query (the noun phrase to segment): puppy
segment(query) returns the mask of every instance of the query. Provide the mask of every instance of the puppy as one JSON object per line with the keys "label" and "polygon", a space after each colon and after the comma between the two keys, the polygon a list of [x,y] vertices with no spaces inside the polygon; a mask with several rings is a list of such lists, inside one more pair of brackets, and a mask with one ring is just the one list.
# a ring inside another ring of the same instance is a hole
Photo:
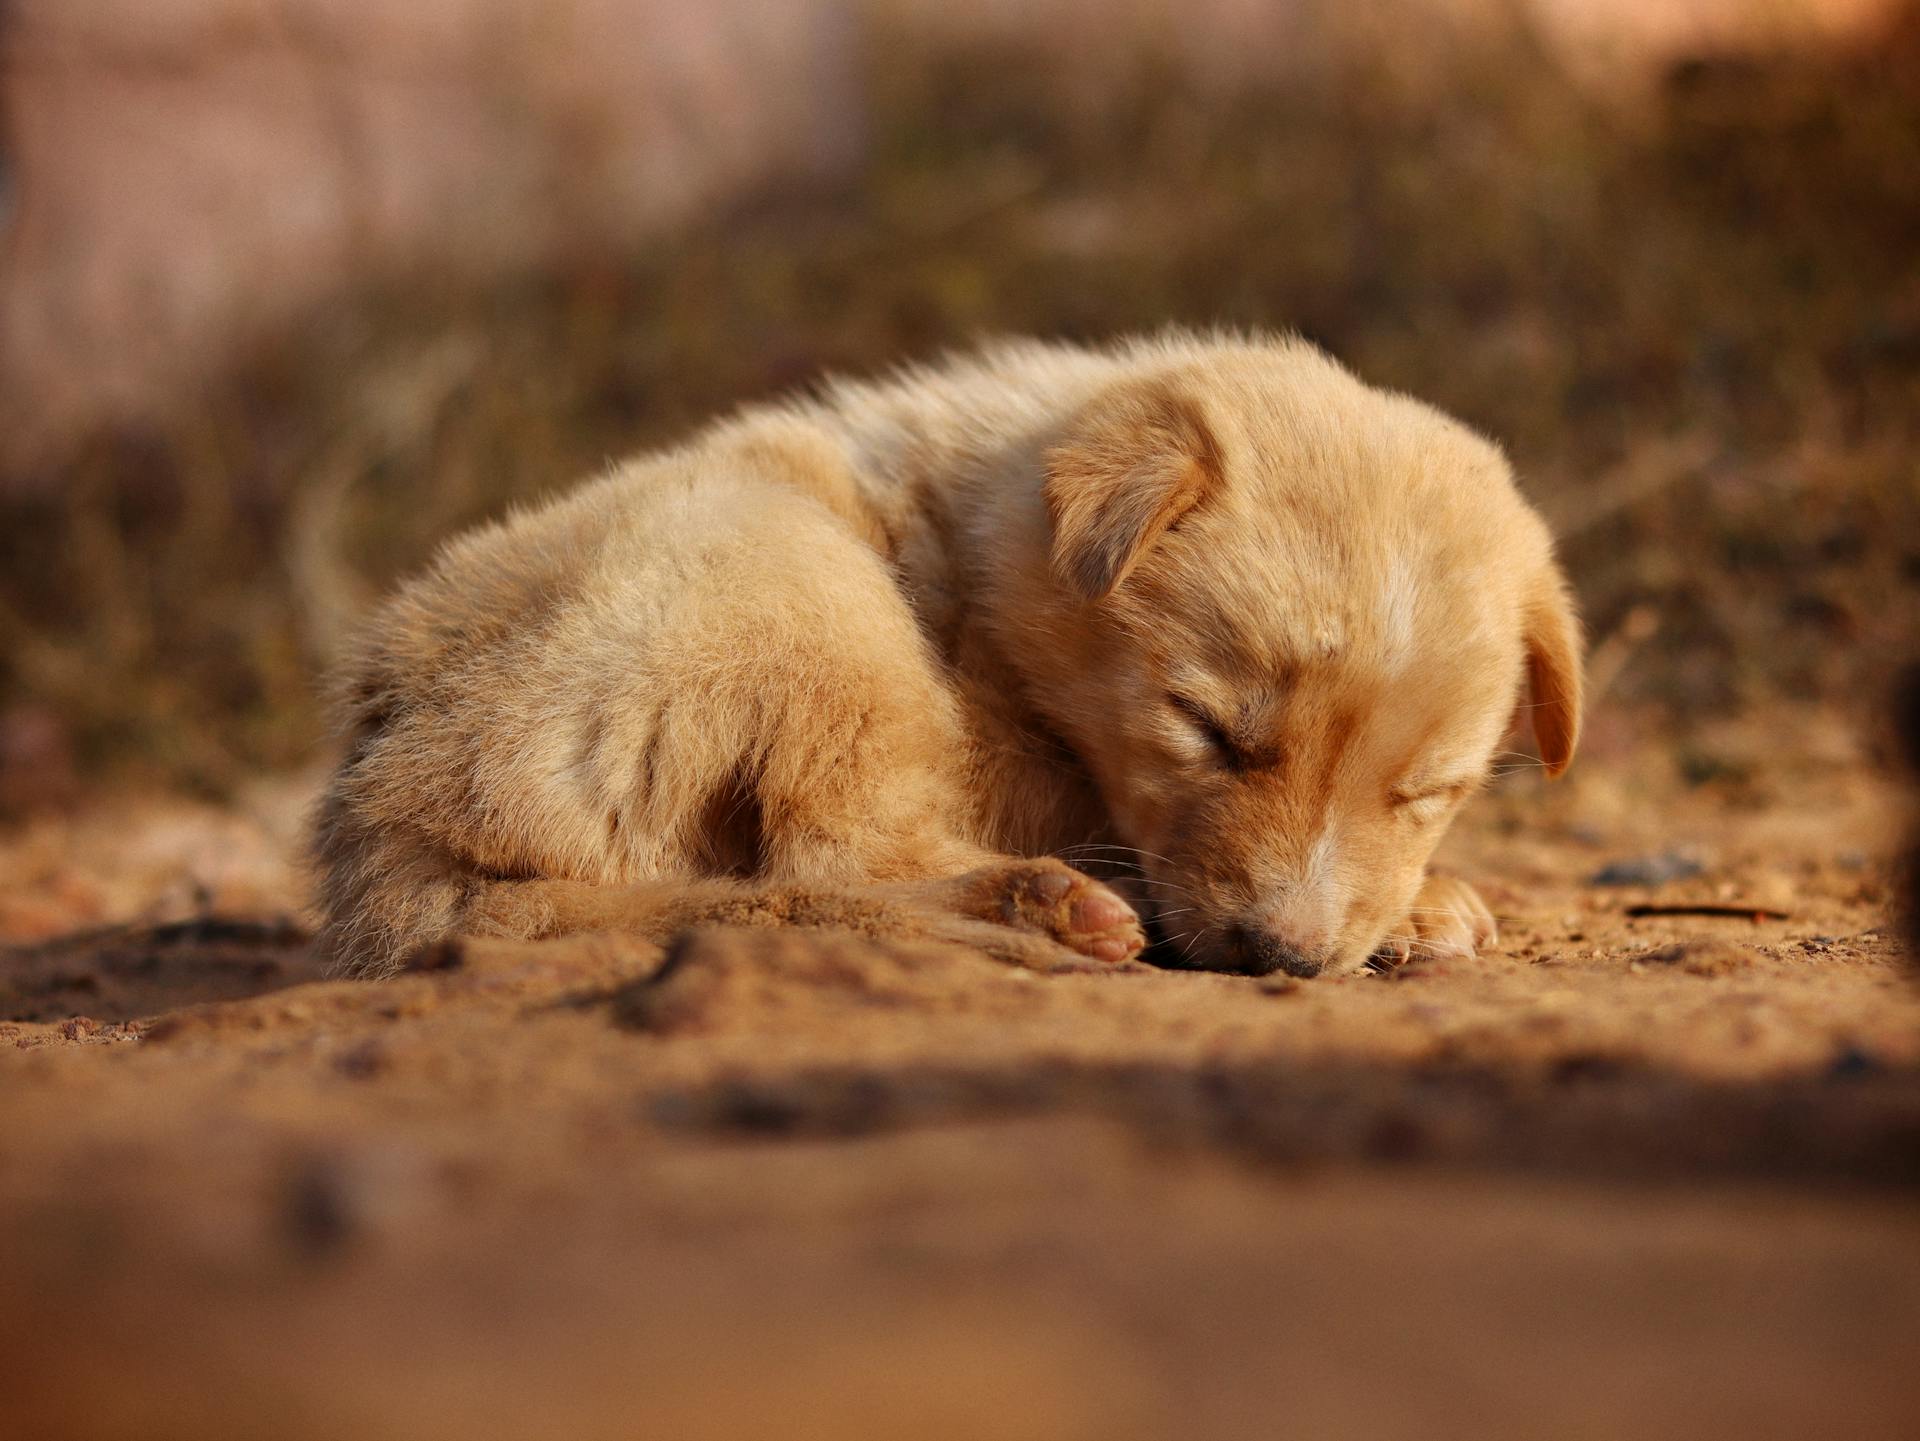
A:
{"label": "puppy", "polygon": [[[1013,341],[877,383],[832,382],[817,397],[752,409],[554,501],[459,538],[377,612],[340,680],[345,752],[316,825],[326,948],[346,971],[387,974],[415,947],[454,934],[548,935],[590,929],[663,930],[759,895],[784,916],[823,915],[806,897],[866,898],[920,928],[1016,959],[1133,957],[1153,923],[1177,960],[1220,971],[1313,977],[1414,948],[1466,952],[1494,937],[1493,916],[1466,884],[1426,877],[1427,860],[1519,713],[1529,717],[1548,773],[1567,767],[1580,729],[1580,634],[1548,535],[1496,447],[1419,402],[1368,387],[1299,339],[1173,333],[1095,348]],[[1110,885],[1048,857],[1082,856]]]}

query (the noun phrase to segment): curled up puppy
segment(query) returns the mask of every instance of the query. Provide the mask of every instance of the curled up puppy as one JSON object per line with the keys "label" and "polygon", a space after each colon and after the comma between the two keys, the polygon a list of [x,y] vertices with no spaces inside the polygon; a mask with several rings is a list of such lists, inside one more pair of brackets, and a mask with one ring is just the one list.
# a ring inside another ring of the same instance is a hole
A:
{"label": "curled up puppy", "polygon": [[[1421,403],[1369,387],[1298,339],[1174,333],[1094,348],[1015,341],[876,383],[834,382],[813,398],[750,409],[548,504],[458,538],[378,610],[339,680],[345,751],[316,826],[326,946],[340,968],[378,976],[440,938],[624,929],[657,935],[701,919],[757,913],[806,920],[872,906],[913,930],[1033,964],[1131,959],[1155,930],[1182,963],[1246,974],[1334,975],[1409,949],[1467,952],[1493,939],[1493,916],[1468,885],[1426,873],[1435,844],[1488,771],[1516,716],[1529,718],[1549,774],[1570,763],[1580,724],[1580,634],[1548,534],[1495,446]],[[1094,857],[1097,881],[1056,857]]]}

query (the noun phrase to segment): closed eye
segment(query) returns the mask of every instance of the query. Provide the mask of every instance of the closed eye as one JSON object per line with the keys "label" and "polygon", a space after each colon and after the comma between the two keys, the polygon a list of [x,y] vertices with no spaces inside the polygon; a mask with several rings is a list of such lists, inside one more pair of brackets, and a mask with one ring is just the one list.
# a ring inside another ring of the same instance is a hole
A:
{"label": "closed eye", "polygon": [[1228,728],[1203,706],[1187,697],[1170,693],[1169,700],[1207,741],[1223,764],[1234,770],[1245,770],[1252,764],[1252,759],[1234,738]]}
{"label": "closed eye", "polygon": [[1467,781],[1459,781],[1440,785],[1430,785],[1392,790],[1388,796],[1389,805],[1394,809],[1407,811],[1417,818],[1425,818],[1436,814],[1449,805],[1462,799],[1474,789],[1474,783]]}

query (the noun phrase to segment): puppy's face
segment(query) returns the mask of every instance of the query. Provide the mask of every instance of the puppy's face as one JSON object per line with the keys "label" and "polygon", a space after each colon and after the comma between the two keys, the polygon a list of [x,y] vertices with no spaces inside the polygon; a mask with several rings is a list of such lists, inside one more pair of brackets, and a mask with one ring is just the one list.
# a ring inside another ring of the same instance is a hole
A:
{"label": "puppy's face", "polygon": [[1117,386],[1090,405],[1046,457],[1053,577],[1065,599],[1046,610],[1056,664],[1028,678],[1040,703],[1091,769],[1122,839],[1139,850],[1144,876],[1135,896],[1173,953],[1188,964],[1233,971],[1309,975],[1350,970],[1410,928],[1409,908],[1435,846],[1461,804],[1482,785],[1517,712],[1530,714],[1548,772],[1562,771],[1573,753],[1579,718],[1578,633],[1544,527],[1517,492],[1496,449],[1423,405],[1367,388],[1312,350],[1292,344],[1232,349]]}

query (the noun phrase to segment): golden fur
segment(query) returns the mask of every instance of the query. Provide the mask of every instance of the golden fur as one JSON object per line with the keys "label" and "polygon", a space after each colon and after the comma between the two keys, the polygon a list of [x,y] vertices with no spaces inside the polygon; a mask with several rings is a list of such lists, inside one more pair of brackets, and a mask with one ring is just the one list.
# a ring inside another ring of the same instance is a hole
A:
{"label": "golden fur", "polygon": [[[1017,958],[1132,956],[1145,939],[1118,890],[1193,964],[1257,973],[1350,970],[1381,949],[1469,949],[1491,937],[1493,919],[1468,886],[1425,876],[1434,843],[1487,770],[1523,696],[1549,771],[1572,758],[1580,719],[1579,634],[1548,536],[1495,447],[1419,402],[1367,387],[1303,341],[1174,333],[1096,349],[1015,341],[877,383],[834,383],[809,400],[752,409],[548,504],[461,537],[378,611],[341,678],[346,751],[316,828],[327,947],[344,968],[383,974],[419,945],[462,932],[528,935],[685,922],[690,898],[773,891],[872,894],[941,933]],[[1040,856],[1085,856],[1110,887]]]}

